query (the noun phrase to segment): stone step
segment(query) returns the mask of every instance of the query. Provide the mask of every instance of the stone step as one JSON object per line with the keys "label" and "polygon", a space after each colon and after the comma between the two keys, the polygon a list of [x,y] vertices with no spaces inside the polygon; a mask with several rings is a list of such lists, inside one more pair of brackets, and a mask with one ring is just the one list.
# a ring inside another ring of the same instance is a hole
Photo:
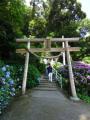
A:
{"label": "stone step", "polygon": [[56,84],[55,83],[51,84],[53,83],[49,84],[51,83],[39,83],[40,87],[41,85],[44,86],[42,85],[49,86],[47,85],[52,86],[50,85],[56,86]]}
{"label": "stone step", "polygon": [[45,91],[57,91],[57,88],[51,88],[43,87],[45,88],[40,87],[36,87],[32,90],[36,90]]}
{"label": "stone step", "polygon": [[47,82],[49,83],[45,82],[40,82],[39,85],[56,85],[56,83],[54,82]]}
{"label": "stone step", "polygon": [[[42,81],[41,79],[40,83],[51,83],[48,81]],[[55,83],[55,81],[52,81],[52,83]]]}
{"label": "stone step", "polygon": [[57,89],[57,88],[56,84],[54,80],[51,82],[47,80],[49,79],[42,78],[41,77],[40,82],[38,86],[34,88],[34,90],[47,91],[56,91]]}
{"label": "stone step", "polygon": [[38,88],[58,88],[55,86],[38,86]]}
{"label": "stone step", "polygon": [[43,88],[43,86],[50,87],[56,87],[56,84],[39,84],[38,87],[42,86]]}

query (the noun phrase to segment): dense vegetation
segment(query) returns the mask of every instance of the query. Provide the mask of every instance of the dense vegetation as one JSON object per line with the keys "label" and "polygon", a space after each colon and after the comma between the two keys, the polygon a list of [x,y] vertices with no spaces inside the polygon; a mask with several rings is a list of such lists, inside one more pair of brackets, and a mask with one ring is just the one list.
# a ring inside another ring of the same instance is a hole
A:
{"label": "dense vegetation", "polygon": [[[24,66],[21,64],[9,64],[11,65],[5,64],[1,61],[0,62],[0,114],[1,114],[3,109],[7,107],[7,106],[10,102],[13,96],[17,95],[21,90],[23,75]],[[30,64],[29,66],[28,75],[27,84],[27,88],[31,88],[34,87],[39,84],[40,72],[34,65]]]}
{"label": "dense vegetation", "polygon": [[[18,47],[22,47],[21,45],[17,46],[16,41],[15,43],[16,38],[22,38],[31,36],[40,38],[49,36],[54,37],[62,37],[63,34],[66,37],[80,37],[80,42],[72,44],[69,45],[73,45],[80,46],[81,47],[81,51],[76,53],[77,54],[72,54],[72,58],[74,55],[74,60],[83,60],[87,62],[88,63],[90,63],[90,58],[89,54],[90,48],[90,38],[89,34],[90,30],[90,20],[86,19],[86,15],[81,9],[81,4],[79,3],[75,0],[56,0],[50,1],[52,0],[47,0],[47,2],[44,2],[43,0],[36,2],[32,0],[31,0],[30,5],[32,6],[27,7],[24,0],[1,0],[0,3],[0,60],[2,60],[2,62],[0,62],[0,113],[3,108],[5,108],[9,101],[11,97],[15,95],[16,91],[18,91],[20,87],[22,82],[23,72],[24,56],[18,55],[15,52],[16,48]],[[30,88],[36,86],[38,83],[38,78],[40,77],[40,73],[43,73],[44,71],[45,66],[42,64],[40,62],[36,57],[31,54],[30,57],[30,61],[28,77],[28,82],[27,87]],[[85,92],[86,95],[87,91],[84,91],[85,86],[86,88],[86,83],[81,85],[80,81],[78,81],[77,87],[78,87],[77,91],[81,91],[79,89]],[[83,79],[85,78],[83,77],[88,77],[87,80],[89,78],[87,72],[83,73],[86,69],[80,68],[81,69],[76,68],[75,71],[82,72]],[[81,80],[81,76],[77,76],[77,79]],[[55,46],[59,46],[58,44]]]}

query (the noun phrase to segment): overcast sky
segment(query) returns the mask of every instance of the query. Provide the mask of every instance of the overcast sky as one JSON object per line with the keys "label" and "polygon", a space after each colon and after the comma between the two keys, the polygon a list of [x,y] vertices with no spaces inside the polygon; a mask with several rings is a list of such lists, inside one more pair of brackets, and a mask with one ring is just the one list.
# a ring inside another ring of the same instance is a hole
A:
{"label": "overcast sky", "polygon": [[[90,18],[90,0],[77,0],[81,2],[82,6],[82,10],[85,12],[86,12],[88,18]],[[27,5],[31,4],[30,3],[30,0],[25,0]]]}
{"label": "overcast sky", "polygon": [[90,0],[78,0],[81,2],[82,6],[82,9],[85,13],[86,12],[88,18],[90,19]]}

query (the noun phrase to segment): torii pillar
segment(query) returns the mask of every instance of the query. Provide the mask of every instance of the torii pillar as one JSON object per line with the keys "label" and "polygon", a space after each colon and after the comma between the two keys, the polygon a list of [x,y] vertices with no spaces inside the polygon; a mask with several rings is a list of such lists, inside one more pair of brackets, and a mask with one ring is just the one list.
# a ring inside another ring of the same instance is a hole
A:
{"label": "torii pillar", "polygon": [[79,100],[78,95],[77,97],[76,90],[74,80],[73,72],[71,62],[70,51],[69,50],[68,41],[65,41],[66,54],[68,66],[69,73],[70,83],[72,95],[71,99],[77,101]]}
{"label": "torii pillar", "polygon": [[[66,65],[65,54],[65,50],[63,53],[62,51],[63,59],[63,65]],[[62,48],[65,48],[65,44],[66,43],[62,42]],[[65,36],[62,36],[62,40],[64,37]]]}
{"label": "torii pillar", "polygon": [[[22,85],[22,94],[24,95],[26,91],[26,87],[27,79],[28,68],[29,60],[29,52],[27,50],[25,58],[25,63],[24,72]],[[27,49],[30,49],[30,41],[28,41],[27,45]]]}

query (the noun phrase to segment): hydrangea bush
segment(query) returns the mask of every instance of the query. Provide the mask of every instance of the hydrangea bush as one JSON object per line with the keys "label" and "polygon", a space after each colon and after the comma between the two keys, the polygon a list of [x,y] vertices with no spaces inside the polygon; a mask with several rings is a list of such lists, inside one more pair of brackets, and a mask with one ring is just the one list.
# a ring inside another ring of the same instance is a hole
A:
{"label": "hydrangea bush", "polygon": [[21,87],[21,81],[20,76],[22,76],[21,73],[22,75],[22,70],[20,66],[19,65],[17,69],[17,65],[15,66],[4,65],[4,64],[0,62],[1,63],[0,66],[0,114],[1,114],[3,109],[6,108],[10,101],[13,96],[15,96],[15,95],[17,92]]}
{"label": "hydrangea bush", "polygon": [[[23,76],[24,65],[15,64],[9,65],[5,65],[1,60],[0,63],[0,114],[1,114],[3,109],[6,108],[12,98],[18,93],[21,88],[21,87]],[[27,87],[29,88],[36,87],[34,86],[38,85],[39,81],[40,73],[36,67],[32,65],[29,65],[28,74],[27,83]]]}
{"label": "hydrangea bush", "polygon": [[[88,64],[87,64],[80,62],[74,62],[72,66],[73,70],[75,83],[77,92],[81,94],[88,95],[89,97],[90,93],[90,65]],[[59,69],[59,71],[61,74],[63,78],[65,78],[63,82],[64,84],[64,88],[65,88],[69,91],[70,86],[69,79],[68,66],[66,65],[62,67]]]}
{"label": "hydrangea bush", "polygon": [[15,83],[12,77],[11,76],[10,68],[11,69],[9,66],[10,65],[7,65],[0,68],[0,112],[1,114],[1,110],[5,108],[7,106],[11,96],[15,96]]}

